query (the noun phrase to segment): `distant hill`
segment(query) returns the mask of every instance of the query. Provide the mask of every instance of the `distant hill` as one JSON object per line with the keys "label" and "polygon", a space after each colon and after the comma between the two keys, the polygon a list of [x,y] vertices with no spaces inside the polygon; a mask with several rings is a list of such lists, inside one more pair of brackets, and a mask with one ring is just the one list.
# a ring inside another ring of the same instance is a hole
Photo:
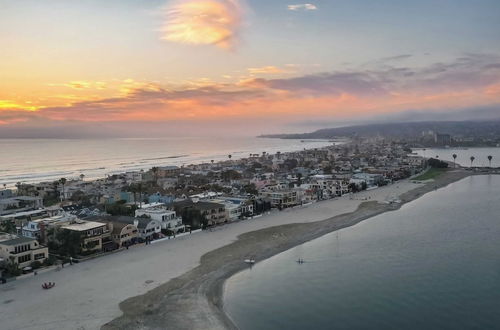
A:
{"label": "distant hill", "polygon": [[445,121],[423,122],[412,122],[390,123],[361,125],[322,129],[310,133],[294,134],[280,134],[262,135],[259,137],[290,139],[330,139],[342,137],[372,137],[379,136],[391,138],[416,138],[421,136],[423,131],[432,131],[443,134],[449,134],[453,136],[471,136],[485,138],[500,137],[500,120],[492,121]]}

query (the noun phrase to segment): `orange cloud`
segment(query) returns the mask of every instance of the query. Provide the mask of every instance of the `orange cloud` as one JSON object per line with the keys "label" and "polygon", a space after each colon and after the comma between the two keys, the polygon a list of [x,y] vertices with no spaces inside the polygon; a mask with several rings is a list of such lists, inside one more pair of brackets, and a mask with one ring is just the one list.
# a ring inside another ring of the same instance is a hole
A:
{"label": "orange cloud", "polygon": [[242,17],[242,6],[238,0],[181,0],[167,9],[167,13],[166,22],[162,29],[162,39],[173,42],[196,45],[214,45],[222,48],[229,49],[235,45],[241,25]]}
{"label": "orange cloud", "polygon": [[390,67],[379,71],[365,69],[334,72],[328,72],[275,79],[258,78],[234,83],[221,83],[205,78],[180,85],[165,85],[128,79],[107,82],[106,96],[96,97],[85,90],[75,90],[75,95],[59,95],[57,106],[45,104],[33,111],[21,101],[0,101],[0,120],[4,125],[15,120],[24,121],[35,120],[54,121],[80,121],[89,122],[189,120],[195,119],[210,120],[233,118],[284,118],[291,120],[315,116],[323,118],[346,118],[354,116],[371,116],[384,113],[394,113],[414,109],[424,109],[428,112],[495,105],[500,104],[500,65],[496,68],[497,59],[487,60],[468,60],[455,63],[442,64],[416,69]]}
{"label": "orange cloud", "polygon": [[290,70],[286,70],[275,66],[263,66],[265,67],[249,68],[248,69],[249,73],[252,74],[273,74],[288,73],[292,72]]}

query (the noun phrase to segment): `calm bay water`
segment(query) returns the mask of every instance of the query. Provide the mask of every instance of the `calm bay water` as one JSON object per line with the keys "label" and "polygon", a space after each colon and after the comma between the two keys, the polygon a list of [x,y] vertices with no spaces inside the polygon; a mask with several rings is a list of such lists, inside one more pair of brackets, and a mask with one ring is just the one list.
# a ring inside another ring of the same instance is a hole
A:
{"label": "calm bay water", "polygon": [[[383,214],[346,229],[325,236],[297,247],[257,264],[251,269],[238,273],[227,281],[224,298],[225,310],[241,329],[493,329],[500,329],[500,176],[479,176],[467,178],[440,190],[429,193],[393,212]],[[298,264],[294,261],[300,258],[306,259],[306,263]]]}
{"label": "calm bay water", "polygon": [[233,159],[247,157],[251,153],[271,153],[301,150],[305,148],[317,148],[333,144],[326,141],[308,141],[272,139],[246,137],[224,138],[213,138],[185,137],[187,138],[127,139],[69,139],[65,140],[55,139],[0,139],[0,184],[12,185],[18,182],[34,182],[55,180],[64,177],[77,177],[83,173],[87,179],[104,177],[104,175],[142,169],[148,169],[154,166],[179,165],[197,163],[213,160],[227,160],[230,153]]}
{"label": "calm bay water", "polygon": [[491,167],[500,167],[500,148],[438,148],[422,150],[424,149],[415,150],[415,152],[422,156],[429,158],[432,157],[436,158],[436,156],[440,159],[447,161],[453,162],[453,154],[457,154],[456,164],[467,167],[471,165],[470,157],[474,156],[473,166],[481,167],[485,167],[490,165],[487,157],[490,155],[493,157],[491,163]]}

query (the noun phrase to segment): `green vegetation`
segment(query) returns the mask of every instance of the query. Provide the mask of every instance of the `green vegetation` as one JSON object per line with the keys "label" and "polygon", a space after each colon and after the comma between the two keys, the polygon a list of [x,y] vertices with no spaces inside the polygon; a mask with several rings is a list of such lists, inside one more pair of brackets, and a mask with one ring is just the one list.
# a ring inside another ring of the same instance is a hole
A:
{"label": "green vegetation", "polygon": [[436,178],[438,176],[445,172],[447,170],[444,168],[430,168],[430,169],[421,175],[413,179],[419,181],[423,181]]}

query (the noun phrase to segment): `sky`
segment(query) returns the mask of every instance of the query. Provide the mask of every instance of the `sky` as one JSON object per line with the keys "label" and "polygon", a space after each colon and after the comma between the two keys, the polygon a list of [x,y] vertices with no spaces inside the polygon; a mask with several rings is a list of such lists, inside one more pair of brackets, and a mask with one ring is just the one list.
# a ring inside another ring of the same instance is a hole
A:
{"label": "sky", "polygon": [[309,2],[273,0],[78,0],[0,0],[0,137],[59,137],[181,135],[254,135],[264,133],[299,132],[351,123],[359,123],[377,120],[454,120],[500,118],[500,1],[496,0],[376,0],[313,0]]}

